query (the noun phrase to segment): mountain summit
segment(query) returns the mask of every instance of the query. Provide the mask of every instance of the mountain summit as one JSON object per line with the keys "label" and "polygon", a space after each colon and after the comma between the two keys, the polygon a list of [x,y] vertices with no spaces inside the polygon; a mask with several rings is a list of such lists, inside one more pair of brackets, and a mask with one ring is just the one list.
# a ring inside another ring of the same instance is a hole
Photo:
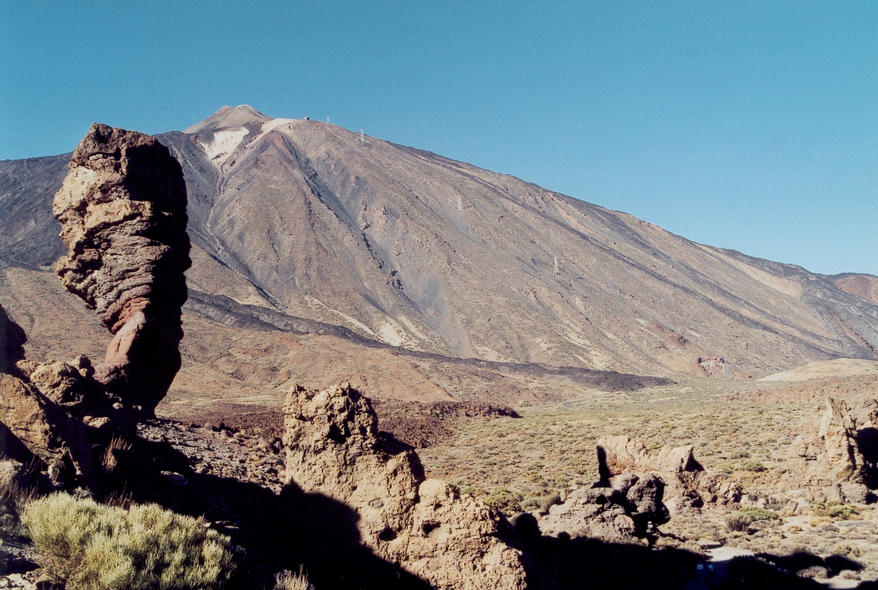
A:
{"label": "mountain summit", "polygon": [[191,126],[184,131],[184,133],[191,134],[207,131],[214,131],[220,129],[228,129],[256,124],[261,124],[272,119],[248,105],[243,104],[234,107],[226,106],[221,107],[217,112],[202,121]]}
{"label": "mountain summit", "polygon": [[[878,306],[839,287],[834,278],[690,241],[637,218],[555,193],[523,181],[430,153],[354,133],[332,124],[303,119],[271,119],[246,105],[226,107],[184,131],[159,136],[182,163],[189,195],[189,232],[193,242],[193,266],[187,274],[190,290],[245,306],[254,317],[279,314],[339,330],[364,342],[399,347],[422,354],[514,364],[528,363],[657,374],[762,375],[815,360],[839,356],[874,358],[878,340]],[[0,163],[0,234],[21,236],[0,245],[0,259],[8,264],[47,265],[59,252],[39,204],[50,199],[58,172],[52,159]],[[26,225],[40,230],[26,237],[19,232]]]}

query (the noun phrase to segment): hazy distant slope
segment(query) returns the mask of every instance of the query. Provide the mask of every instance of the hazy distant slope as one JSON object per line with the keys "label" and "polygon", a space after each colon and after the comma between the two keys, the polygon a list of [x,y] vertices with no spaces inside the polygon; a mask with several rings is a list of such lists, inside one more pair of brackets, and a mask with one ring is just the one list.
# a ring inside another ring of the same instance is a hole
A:
{"label": "hazy distant slope", "polygon": [[63,246],[58,238],[60,226],[51,213],[51,200],[66,175],[70,154],[47,157],[0,161],[0,265],[11,264],[26,266],[36,266],[54,261],[63,253]]}
{"label": "hazy distant slope", "polygon": [[[878,305],[840,289],[832,279],[800,269],[694,243],[631,216],[547,191],[537,186],[430,153],[359,135],[329,124],[308,120],[270,119],[250,107],[225,108],[189,129],[160,136],[183,163],[190,195],[190,231],[194,246],[190,285],[199,290],[316,321],[343,326],[368,339],[449,356],[659,373],[700,372],[699,358],[720,357],[744,373],[763,374],[833,356],[873,358],[878,340]],[[53,192],[47,167],[44,201],[48,205]],[[21,261],[0,247],[0,260]],[[50,247],[42,258],[33,254],[26,262],[50,260]]]}

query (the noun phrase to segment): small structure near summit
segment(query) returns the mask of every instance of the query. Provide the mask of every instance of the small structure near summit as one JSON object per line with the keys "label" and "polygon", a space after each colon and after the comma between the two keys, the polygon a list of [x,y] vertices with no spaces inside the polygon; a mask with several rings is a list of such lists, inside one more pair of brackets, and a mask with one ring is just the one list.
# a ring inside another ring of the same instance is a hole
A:
{"label": "small structure near summit", "polygon": [[68,173],[54,200],[53,213],[61,224],[60,238],[69,250],[57,263],[56,271],[66,289],[80,297],[114,336],[107,349],[104,361],[95,367],[94,378],[133,405],[139,405],[149,415],[165,395],[181,364],[178,346],[183,334],[181,326],[181,308],[187,297],[184,271],[190,266],[186,208],[187,196],[181,166],[164,145],[152,136],[95,123],[74,151]]}

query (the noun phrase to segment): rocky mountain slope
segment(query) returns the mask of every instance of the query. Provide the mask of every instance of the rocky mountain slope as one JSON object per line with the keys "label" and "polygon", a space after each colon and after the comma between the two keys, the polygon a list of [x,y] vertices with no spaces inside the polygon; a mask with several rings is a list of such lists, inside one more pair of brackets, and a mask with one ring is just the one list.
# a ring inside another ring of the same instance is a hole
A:
{"label": "rocky mountain slope", "polygon": [[[275,331],[325,334],[354,345],[393,347],[448,359],[469,358],[518,365],[527,363],[668,375],[705,373],[758,376],[831,357],[875,358],[878,345],[878,306],[871,299],[874,277],[854,275],[838,278],[694,243],[632,216],[566,197],[511,177],[308,119],[271,119],[247,106],[226,107],[187,130],[159,136],[182,164],[189,194],[189,228],[193,265],[187,274],[191,296],[187,311],[226,325],[257,324]],[[0,265],[32,269],[51,264],[61,251],[49,204],[63,177],[67,156],[0,162]]]}

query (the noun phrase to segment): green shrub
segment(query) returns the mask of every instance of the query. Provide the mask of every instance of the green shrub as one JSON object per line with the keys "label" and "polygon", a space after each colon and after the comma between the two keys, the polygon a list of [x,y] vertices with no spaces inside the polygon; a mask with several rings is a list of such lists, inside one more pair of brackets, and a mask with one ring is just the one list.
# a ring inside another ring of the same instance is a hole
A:
{"label": "green shrub", "polygon": [[847,520],[858,513],[852,506],[836,501],[830,501],[826,502],[818,502],[813,505],[812,509],[815,514],[819,516],[826,516],[836,520]]}
{"label": "green shrub", "polygon": [[766,470],[766,467],[757,461],[750,460],[752,461],[747,461],[742,464],[741,467],[742,470],[754,472],[761,472]]}
{"label": "green shrub", "polygon": [[133,505],[128,509],[106,506],[87,499],[79,499],[66,494],[54,494],[31,502],[24,507],[21,518],[27,532],[46,559],[45,567],[71,589],[155,589],[220,588],[226,586],[235,567],[233,550],[229,538],[206,528],[202,521],[168,511],[155,504]]}
{"label": "green shrub", "polygon": [[754,506],[743,506],[726,517],[726,525],[730,530],[741,531],[746,530],[753,522],[774,520],[779,518],[778,514],[770,510]]}

